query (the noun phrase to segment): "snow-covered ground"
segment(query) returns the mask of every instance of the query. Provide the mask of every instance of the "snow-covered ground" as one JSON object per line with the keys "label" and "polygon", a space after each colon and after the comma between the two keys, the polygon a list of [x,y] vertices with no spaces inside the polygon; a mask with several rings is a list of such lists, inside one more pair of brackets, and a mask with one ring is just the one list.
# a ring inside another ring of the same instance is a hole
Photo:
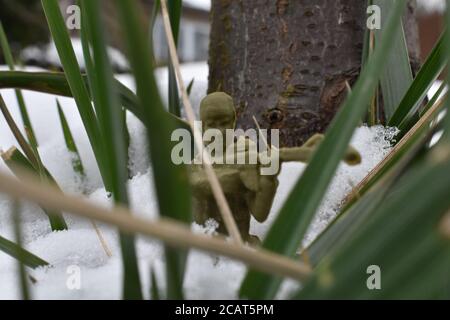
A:
{"label": "snow-covered ground", "polygon": [[[119,299],[121,295],[121,263],[116,229],[101,225],[101,230],[113,253],[111,259],[106,256],[90,223],[67,214],[70,231],[51,232],[46,218],[35,205],[25,204],[23,208],[23,227],[24,245],[27,249],[51,263],[51,267],[28,271],[38,282],[32,286],[33,298],[41,299]],[[82,184],[73,171],[70,164],[70,155],[66,150],[56,110],[55,96],[25,91],[24,94],[40,146],[39,151],[46,166],[66,192],[79,193],[85,190],[91,200],[109,205],[83,126],[73,101],[67,98],[60,99],[82,157],[88,179]],[[335,216],[343,198],[389,151],[389,141],[394,131],[380,127],[369,128],[364,126],[356,131],[352,143],[363,155],[362,165],[351,167],[342,163],[303,244],[308,244]],[[192,251],[189,255],[184,287],[187,299],[235,299],[237,290],[245,272],[245,268],[242,264],[223,258]],[[142,146],[146,144],[143,125],[131,113],[127,122],[131,137],[130,153],[131,157],[131,170],[135,176],[128,183],[132,209],[138,214],[150,218],[157,217],[157,208],[147,156]],[[164,273],[163,250],[157,241],[139,237],[137,243],[139,264],[145,293],[149,292],[149,270],[154,267],[160,287],[164,288]],[[267,221],[262,224],[252,221],[251,231],[263,238],[291,189],[304,169],[304,164],[283,164],[279,178],[280,184],[271,213]],[[18,298],[18,281],[15,261],[0,251],[0,299]],[[194,107],[198,105],[206,90],[208,68],[205,63],[183,65],[183,76],[186,82],[196,77],[191,97]],[[0,194],[0,235],[13,240],[9,199]],[[0,116],[0,149],[6,150],[17,143]],[[81,290],[69,290],[66,284],[69,277],[68,268],[74,265],[81,269]],[[10,90],[0,90],[15,119],[20,119],[14,92]],[[164,96],[167,91],[167,70],[160,69],[156,71],[161,91]],[[286,297],[295,286],[294,282],[285,282],[279,297]],[[119,75],[118,79],[133,89],[133,81],[129,75]],[[195,232],[212,232],[212,230],[193,225]],[[0,170],[7,170],[4,164],[0,161]]]}

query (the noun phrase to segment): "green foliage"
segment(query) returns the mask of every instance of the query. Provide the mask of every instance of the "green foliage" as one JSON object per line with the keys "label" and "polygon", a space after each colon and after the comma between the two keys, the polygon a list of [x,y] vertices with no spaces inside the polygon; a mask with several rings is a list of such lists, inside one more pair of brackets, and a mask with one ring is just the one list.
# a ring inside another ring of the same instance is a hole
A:
{"label": "green foliage", "polygon": [[[16,173],[19,168],[23,167],[36,174],[42,181],[56,183],[47,169],[46,169],[41,160],[37,149],[33,149],[31,145],[30,146],[22,134],[10,113],[1,95],[0,96],[0,109],[10,129],[19,145],[25,153],[25,155],[15,148],[11,148],[7,153],[0,153],[3,160],[13,173]],[[53,231],[63,230],[67,230],[67,225],[61,213],[53,214],[49,214],[49,212],[44,210],[47,214],[49,219],[50,225]]]}
{"label": "green foliage", "polygon": [[418,112],[423,101],[428,91],[434,82],[438,77],[444,68],[448,60],[444,50],[445,50],[445,46],[444,42],[446,35],[443,35],[437,43],[425,62],[405,95],[388,122],[388,125],[398,127],[405,131],[411,127],[410,119]]}
{"label": "green foliage", "polygon": [[[38,168],[30,162],[29,159],[16,148],[12,148],[6,153],[2,154],[3,160],[13,173],[20,177],[20,173],[18,170],[22,169],[26,169],[34,174],[39,177],[42,181],[51,183],[55,186],[57,186],[56,182],[48,170],[41,164]],[[43,209],[43,210],[47,215],[49,219],[50,225],[53,231],[59,231],[68,229],[67,225],[63,217],[61,212],[56,213]]]}
{"label": "green foliage", "polygon": [[[445,239],[440,233],[440,223],[450,204],[448,193],[450,182],[448,175],[450,168],[450,158],[445,159],[443,163],[438,163],[430,156],[425,162],[404,176],[401,184],[394,187],[391,196],[386,198],[380,205],[369,209],[368,216],[343,243],[333,248],[322,258],[313,275],[296,297],[301,299],[326,298],[436,298],[449,285],[448,278],[450,239]],[[378,265],[383,273],[382,290],[368,290],[366,283],[368,276],[365,269],[372,264]],[[428,289],[418,284],[428,281]]]}
{"label": "green foliage", "polygon": [[[188,223],[191,221],[191,203],[188,176],[185,167],[174,165],[170,157],[172,145],[170,137],[175,125],[166,115],[165,109],[159,95],[153,72],[153,66],[148,58],[153,56],[144,31],[138,21],[139,13],[136,2],[132,4],[124,0],[116,0],[120,14],[124,32],[127,36],[128,54],[132,69],[136,80],[137,90],[137,95],[141,104],[144,117],[143,121],[147,128],[154,179],[158,201],[160,214],[175,219]],[[183,298],[182,287],[186,257],[186,253],[166,247],[166,263],[167,295],[168,299]],[[177,196],[176,202],[173,199],[173,195]]]}
{"label": "green foliage", "polygon": [[85,178],[85,174],[83,165],[76,145],[68,123],[61,106],[57,99],[57,105],[58,113],[63,134],[67,149],[71,152],[73,157],[72,162],[72,166],[74,171],[83,179]]}
{"label": "green foliage", "polygon": [[[450,116],[438,123],[437,117],[450,102],[437,101],[444,88],[444,84],[425,106],[424,101],[427,92],[447,64],[450,50],[450,32],[443,35],[415,78],[411,77],[408,55],[400,22],[406,0],[390,1],[372,0],[391,13],[385,18],[381,35],[377,33],[375,50],[369,53],[367,34],[364,57],[364,65],[360,77],[327,132],[324,140],[304,173],[295,186],[270,229],[263,245],[266,249],[297,259],[296,254],[303,250],[302,254],[309,257],[312,273],[293,297],[301,299],[334,298],[381,299],[392,298],[450,298],[448,294],[450,259],[450,229],[448,225],[450,201]],[[56,0],[41,0],[64,68],[64,73],[31,73],[15,71],[0,71],[0,88],[25,89],[74,97],[106,186],[117,204],[128,206],[127,181],[127,150],[126,111],[133,113],[147,128],[154,182],[160,215],[187,223],[191,221],[190,191],[185,167],[173,165],[170,156],[172,146],[170,136],[174,128],[187,128],[187,124],[178,117],[180,103],[175,79],[170,68],[169,109],[173,114],[166,112],[157,88],[152,60],[153,53],[146,32],[139,23],[139,8],[136,2],[116,0],[130,61],[137,87],[137,95],[114,79],[106,51],[106,41],[100,15],[98,0],[83,1],[82,38],[87,75],[81,74]],[[346,150],[353,132],[376,95],[376,89],[380,83],[389,125],[399,127],[401,139],[393,151],[343,205],[338,215],[308,248],[299,247]],[[166,262],[166,295],[162,295],[153,270],[151,276],[151,298],[183,299],[183,281],[187,252],[165,246]],[[121,235],[122,258],[125,272],[123,298],[128,299],[142,299],[142,294],[133,236]],[[272,299],[278,291],[281,277],[249,269],[240,289],[240,297]],[[37,153],[20,135],[17,126],[12,125],[24,154],[15,150],[15,162],[24,164],[42,176],[46,171]],[[19,260],[22,264],[34,268],[49,264],[11,241],[0,237],[0,250]],[[367,290],[367,269],[371,264],[382,268],[382,290]],[[169,1],[170,17],[176,40],[180,24],[181,1]],[[76,146],[62,110],[58,105],[59,113],[67,148],[77,154]],[[437,129],[445,129],[444,138],[431,148],[429,142]],[[160,5],[156,0],[151,26]],[[75,171],[82,173],[81,160],[79,166],[73,163]],[[9,123],[15,124],[10,116]]]}
{"label": "green foliage", "polygon": [[4,238],[0,236],[0,250],[14,258],[30,268],[36,268],[49,265],[49,263],[40,258],[28,251],[24,249],[19,245]]}
{"label": "green foliage", "polygon": [[[107,53],[104,32],[102,28],[99,0],[90,0],[82,2],[85,19],[83,25],[85,47],[92,48],[92,57],[86,54],[90,51],[85,49],[85,57],[88,75],[101,134],[105,161],[104,167],[110,179],[109,186],[117,205],[128,205],[128,193],[126,183],[128,177],[126,140],[122,134],[124,130],[123,116],[116,89],[112,70]],[[123,299],[142,299],[142,291],[133,236],[120,234],[120,240],[122,252],[124,273],[123,286]]]}
{"label": "green foliage", "polygon": [[[392,48],[387,56],[387,60],[380,80],[383,99],[383,106],[387,119],[395,112],[399,103],[412,83],[413,79],[408,51],[402,21],[396,20],[399,25],[396,29],[394,37],[392,41]],[[395,1],[387,0],[373,0],[373,4],[379,6],[381,10],[381,17],[387,17],[389,12],[395,7]],[[380,30],[375,30],[375,47],[380,44],[381,40],[389,30],[385,29],[387,19],[381,19],[382,26]]]}
{"label": "green foliage", "polygon": [[[181,116],[181,107],[180,100],[178,92],[178,87],[175,72],[172,64],[170,60],[168,71],[169,81],[168,86],[169,108],[169,112],[177,116]],[[180,26],[180,22],[182,7],[182,0],[173,0],[168,2],[168,6],[169,16],[175,44],[177,45],[178,41],[179,32]]]}
{"label": "green foliage", "polygon": [[[18,267],[18,272],[20,281],[19,281],[21,289],[21,296],[22,300],[30,300],[30,296],[27,277],[25,267],[23,262],[24,258],[23,255],[24,251],[17,251],[18,255],[17,263]],[[17,244],[20,248],[22,245],[22,241],[21,218],[21,210],[20,202],[14,199],[13,206],[11,212],[13,218],[14,226],[14,231]]]}
{"label": "green foliage", "polygon": [[[29,143],[33,149],[37,149],[38,144],[28,113],[22,93],[18,88],[15,91],[18,104],[24,126],[24,129],[28,138]],[[0,20],[0,44],[3,50],[3,55],[10,70],[12,71],[15,69],[15,65],[9,44],[1,22]]]}
{"label": "green foliage", "polygon": [[[73,97],[67,79],[63,73],[51,72],[32,72],[34,73],[16,71],[12,72],[8,71],[0,71],[0,89],[11,88],[18,88],[69,97]],[[123,107],[132,113],[144,123],[144,112],[136,95],[129,89],[122,84],[118,80],[114,80],[115,85],[118,89],[118,93]],[[164,121],[170,121],[178,128],[183,128],[189,130],[191,130],[187,122],[169,113],[164,113],[163,116],[169,118]],[[88,87],[88,77],[83,75],[83,80]]]}
{"label": "green foliage", "polygon": [[100,129],[94,112],[86,85],[81,74],[80,70],[70,39],[66,26],[59,7],[58,1],[54,0],[42,0],[42,4],[55,45],[67,78],[67,82],[74,98],[84,125],[101,173],[107,190],[109,190],[108,176],[106,167],[107,161],[105,161],[104,154],[102,148]]}

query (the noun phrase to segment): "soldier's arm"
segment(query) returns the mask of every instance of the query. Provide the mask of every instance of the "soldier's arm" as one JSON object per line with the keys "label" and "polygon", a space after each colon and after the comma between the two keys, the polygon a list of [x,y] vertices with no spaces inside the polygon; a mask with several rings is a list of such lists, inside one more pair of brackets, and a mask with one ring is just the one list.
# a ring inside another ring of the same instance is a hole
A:
{"label": "soldier's arm", "polygon": [[294,147],[292,148],[280,148],[279,151],[280,162],[299,162],[308,163],[312,156],[315,150],[316,149],[304,147]]}
{"label": "soldier's arm", "polygon": [[325,137],[321,134],[315,134],[306,141],[301,147],[285,148],[280,148],[279,150],[280,162],[287,162],[294,161],[307,163],[311,158],[314,152]]}
{"label": "soldier's arm", "polygon": [[[283,148],[279,149],[280,161],[283,162],[297,161],[300,162],[308,163],[319,145],[324,138],[323,134],[316,134],[310,138],[304,145],[300,147],[288,148]],[[344,160],[347,164],[352,165],[358,165],[361,161],[361,157],[358,151],[352,147],[349,146],[344,156]]]}

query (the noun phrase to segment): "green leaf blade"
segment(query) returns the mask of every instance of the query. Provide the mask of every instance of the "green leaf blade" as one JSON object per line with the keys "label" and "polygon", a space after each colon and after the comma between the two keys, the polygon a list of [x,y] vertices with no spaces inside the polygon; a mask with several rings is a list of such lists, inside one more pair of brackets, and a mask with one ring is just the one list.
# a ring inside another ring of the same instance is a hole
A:
{"label": "green leaf blade", "polygon": [[69,152],[71,152],[73,157],[72,164],[73,170],[83,178],[85,177],[85,173],[84,169],[78,149],[76,145],[71,131],[61,106],[58,99],[57,101],[57,108],[61,126],[66,146]]}
{"label": "green leaf blade", "polygon": [[[54,185],[57,186],[56,182],[47,169],[46,169],[41,163],[37,169],[19,150],[15,148],[11,148],[8,152],[1,154],[2,159],[11,171],[20,177],[20,172],[16,169],[21,168],[26,169],[42,179],[50,182]],[[42,209],[46,214],[49,220],[52,231],[58,231],[67,230],[68,227],[63,217],[62,213],[54,213],[43,208]]]}
{"label": "green leaf blade", "polygon": [[[430,157],[420,165],[409,170],[406,176],[397,182],[392,193],[371,215],[351,236],[343,245],[330,252],[322,260],[311,279],[295,297],[305,299],[331,299],[342,298],[351,299],[392,297],[405,298],[412,296],[423,299],[432,298],[419,284],[425,279],[434,281],[434,288],[442,288],[446,285],[441,276],[443,272],[436,272],[449,267],[450,241],[442,237],[439,231],[439,225],[450,204],[450,198],[448,197],[450,164],[448,160],[438,164]],[[382,290],[368,290],[366,284],[368,275],[364,270],[371,265],[379,265],[383,273]],[[408,294],[403,289],[405,285],[400,285],[401,278],[391,273],[414,275],[414,282],[409,276],[406,280],[410,285]],[[435,254],[447,259],[446,263],[440,262],[435,264],[431,270],[426,268]],[[413,258],[422,264],[403,263]],[[427,240],[431,240],[423,251],[421,247]]]}
{"label": "green leaf blade", "polygon": [[394,127],[398,127],[410,120],[419,109],[423,100],[426,96],[429,90],[444,68],[448,60],[444,52],[444,40],[446,36],[444,34],[437,43],[418,73],[402,100],[393,114],[388,121],[388,126]]}
{"label": "green leaf blade", "polygon": [[[17,89],[15,91],[17,101],[21,115],[24,126],[25,131],[29,142],[33,149],[37,149],[38,143],[36,137],[28,112],[26,104],[21,91]],[[13,71],[15,70],[15,65],[7,37],[2,24],[0,20],[0,46],[2,47],[5,60],[10,70]]]}
{"label": "green leaf blade", "polygon": [[105,168],[106,161],[102,149],[101,138],[100,131],[87,88],[82,76],[64,19],[61,13],[58,1],[54,0],[41,0],[42,6],[47,19],[48,25],[51,33],[67,79],[68,85],[78,108],[80,116],[83,122],[85,128],[105,184],[107,184],[107,176]]}
{"label": "green leaf blade", "polygon": [[[387,118],[389,119],[395,112],[398,106],[411,84],[413,79],[408,51],[402,21],[400,18],[397,23],[400,25],[397,28],[391,45],[393,46],[387,58],[382,75],[380,79],[384,105],[384,110]],[[373,0],[373,4],[379,6],[381,9],[381,16],[385,18],[395,5],[395,1],[389,0]],[[386,31],[385,29],[386,19],[381,19],[382,25],[381,29],[375,31],[376,44],[380,42]]]}
{"label": "green leaf blade", "polygon": [[[115,0],[120,13],[124,32],[127,36],[127,43],[130,63],[136,80],[137,92],[144,116],[144,123],[147,128],[150,145],[150,153],[160,214],[187,223],[191,222],[191,198],[188,178],[186,168],[174,164],[171,158],[171,135],[175,127],[173,122],[168,117],[160,97],[153,72],[153,67],[150,59],[153,55],[150,49],[146,34],[139,23],[139,11],[136,4],[123,0]],[[186,252],[166,247],[166,266],[167,298],[172,299],[179,299],[183,297],[182,285],[184,276],[184,266],[186,262]],[[177,200],[172,199],[176,195]]]}
{"label": "green leaf blade", "polygon": [[[179,98],[177,81],[174,68],[171,61],[169,61],[168,72],[168,77],[169,81],[168,86],[168,90],[169,112],[179,117],[181,114],[181,107],[180,98]],[[177,45],[180,26],[180,22],[182,9],[182,0],[173,0],[168,2],[168,9],[169,17],[173,34],[175,45]]]}
{"label": "green leaf blade", "polygon": [[1,251],[17,260],[18,260],[28,267],[35,269],[39,267],[47,266],[50,264],[39,257],[24,249],[18,245],[11,241],[7,239],[0,236],[0,251]]}
{"label": "green leaf blade", "polygon": [[[98,0],[82,1],[84,14],[86,18],[83,29],[86,48],[92,47],[92,61],[86,64],[91,86],[101,132],[106,158],[108,162],[107,168],[112,194],[117,205],[128,205],[128,192],[126,183],[128,178],[126,143],[123,134],[123,116],[115,86],[112,68],[107,54],[105,38],[101,23],[100,4]],[[143,299],[134,240],[134,236],[120,233],[120,239],[124,271],[123,286],[123,297],[128,300]],[[84,57],[87,62],[91,59],[90,55]],[[86,54],[90,50],[85,50]]]}

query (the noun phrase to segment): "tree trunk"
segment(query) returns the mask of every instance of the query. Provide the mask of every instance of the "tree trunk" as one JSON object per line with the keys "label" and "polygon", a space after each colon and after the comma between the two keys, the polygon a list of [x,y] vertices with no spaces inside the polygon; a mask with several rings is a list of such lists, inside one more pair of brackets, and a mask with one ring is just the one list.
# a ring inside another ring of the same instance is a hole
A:
{"label": "tree trunk", "polygon": [[[262,128],[271,129],[280,129],[280,146],[297,146],[303,144],[312,134],[324,131],[330,122],[346,96],[346,81],[352,84],[356,79],[360,71],[366,21],[367,0],[212,0],[211,19],[212,23],[209,64],[210,68],[208,92],[223,91],[233,96],[238,116],[238,127],[245,129],[255,128],[254,115]],[[405,28],[413,61],[418,65],[419,57],[417,27],[414,17],[414,5],[410,4],[406,14]]]}

